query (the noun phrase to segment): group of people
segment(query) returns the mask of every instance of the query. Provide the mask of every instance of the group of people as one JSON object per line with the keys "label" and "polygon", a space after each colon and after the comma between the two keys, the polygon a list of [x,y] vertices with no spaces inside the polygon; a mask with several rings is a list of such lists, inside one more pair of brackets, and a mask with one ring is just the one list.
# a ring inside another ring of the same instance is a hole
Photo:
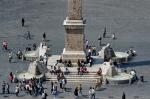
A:
{"label": "group of people", "polygon": [[44,88],[42,84],[42,81],[39,79],[33,78],[29,80],[25,79],[18,81],[18,83],[16,85],[15,92],[17,97],[20,91],[24,91],[28,94],[36,96],[38,95],[42,95],[43,91],[44,93]]}
{"label": "group of people", "polygon": [[[16,96],[19,96],[19,94],[22,90],[23,91],[27,94],[34,96],[42,95],[41,96],[43,97],[43,93],[45,97],[47,96],[45,95],[46,93],[44,90],[44,88],[42,84],[43,84],[43,81],[40,79],[34,78],[30,79],[26,79],[24,78],[21,80],[17,80],[17,82],[14,82],[15,77],[14,79],[13,75],[11,71],[8,76],[8,78],[12,84],[13,82],[16,83],[15,86],[16,84],[14,92],[11,93],[15,93]],[[10,84],[5,82],[6,81],[3,81],[2,85],[1,89],[2,87],[2,94],[10,94]],[[47,98],[42,98],[42,99],[46,99]]]}
{"label": "group of people", "polygon": [[95,91],[94,87],[90,87],[89,90],[89,99],[95,99]]}
{"label": "group of people", "polygon": [[57,79],[60,85],[60,89],[63,91],[67,90],[66,89],[67,80],[63,73],[61,73],[57,75]]}
{"label": "group of people", "polygon": [[58,93],[58,85],[59,83],[59,87],[61,91],[62,92],[66,91],[66,88],[67,80],[64,75],[63,73],[58,73],[57,76],[57,82],[55,82],[51,81],[51,95],[52,93],[55,97]]}
{"label": "group of people", "polygon": [[[78,87],[77,85],[74,91],[74,93],[75,99],[79,99],[80,96],[83,96],[82,92],[83,88],[82,90],[82,86],[81,83]],[[95,91],[94,87],[90,87],[89,90],[89,99],[95,99]]]}
{"label": "group of people", "polygon": [[80,84],[77,86],[76,87],[74,91],[75,98],[78,99],[79,96],[83,96],[82,91],[82,85]]}
{"label": "group of people", "polygon": [[62,71],[59,65],[58,67],[56,66],[51,66],[50,71],[50,73],[56,75],[62,73]]}
{"label": "group of people", "polygon": [[87,66],[81,66],[83,67],[78,67],[77,69],[78,75],[82,75],[86,73],[89,73],[86,67]]}

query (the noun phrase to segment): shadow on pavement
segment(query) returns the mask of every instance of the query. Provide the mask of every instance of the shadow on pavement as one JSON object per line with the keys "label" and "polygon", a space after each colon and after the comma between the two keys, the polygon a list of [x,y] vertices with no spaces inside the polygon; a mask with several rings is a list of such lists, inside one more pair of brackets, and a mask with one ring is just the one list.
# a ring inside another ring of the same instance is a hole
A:
{"label": "shadow on pavement", "polygon": [[130,67],[141,66],[150,65],[150,60],[146,60],[144,61],[134,62],[130,62],[126,64],[122,64],[120,67],[124,68],[125,67]]}
{"label": "shadow on pavement", "polygon": [[97,91],[103,91],[107,89],[105,88],[101,88],[99,89],[95,90]]}

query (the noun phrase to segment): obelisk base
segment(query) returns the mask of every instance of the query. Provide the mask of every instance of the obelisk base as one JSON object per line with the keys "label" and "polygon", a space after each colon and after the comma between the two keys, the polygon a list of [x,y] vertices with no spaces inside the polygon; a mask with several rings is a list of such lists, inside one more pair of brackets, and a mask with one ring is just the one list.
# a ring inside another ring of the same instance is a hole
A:
{"label": "obelisk base", "polygon": [[62,55],[62,60],[65,61],[69,61],[69,59],[72,63],[76,63],[79,61],[77,60],[82,60],[86,61],[86,55],[84,51],[66,51],[64,47],[64,49]]}

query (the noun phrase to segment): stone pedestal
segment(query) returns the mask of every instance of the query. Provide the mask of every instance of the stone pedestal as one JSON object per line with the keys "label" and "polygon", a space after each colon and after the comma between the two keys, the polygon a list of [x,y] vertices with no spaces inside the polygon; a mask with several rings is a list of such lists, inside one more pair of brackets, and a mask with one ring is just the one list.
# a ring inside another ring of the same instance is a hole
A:
{"label": "stone pedestal", "polygon": [[62,54],[62,59],[63,61],[67,60],[65,61],[71,60],[73,62],[77,62],[79,60],[86,60],[86,55],[84,49],[85,51],[84,46],[84,28],[85,24],[83,20],[68,20],[68,18],[66,18],[66,21],[65,19],[63,24],[65,27],[66,32],[65,37],[65,47]]}
{"label": "stone pedestal", "polygon": [[84,51],[66,51],[64,47],[64,49],[62,55],[62,60],[65,61],[66,60],[67,61],[71,60],[72,63],[77,63],[79,59],[80,60],[84,60],[85,62],[86,58],[86,55]]}

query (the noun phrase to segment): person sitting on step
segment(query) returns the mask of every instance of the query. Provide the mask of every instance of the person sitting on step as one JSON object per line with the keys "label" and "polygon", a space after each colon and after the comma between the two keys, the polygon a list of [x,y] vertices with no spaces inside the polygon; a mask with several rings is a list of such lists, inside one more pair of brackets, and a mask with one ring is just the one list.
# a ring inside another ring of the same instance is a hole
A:
{"label": "person sitting on step", "polygon": [[102,69],[100,67],[98,71],[97,70],[97,75],[102,76]]}

